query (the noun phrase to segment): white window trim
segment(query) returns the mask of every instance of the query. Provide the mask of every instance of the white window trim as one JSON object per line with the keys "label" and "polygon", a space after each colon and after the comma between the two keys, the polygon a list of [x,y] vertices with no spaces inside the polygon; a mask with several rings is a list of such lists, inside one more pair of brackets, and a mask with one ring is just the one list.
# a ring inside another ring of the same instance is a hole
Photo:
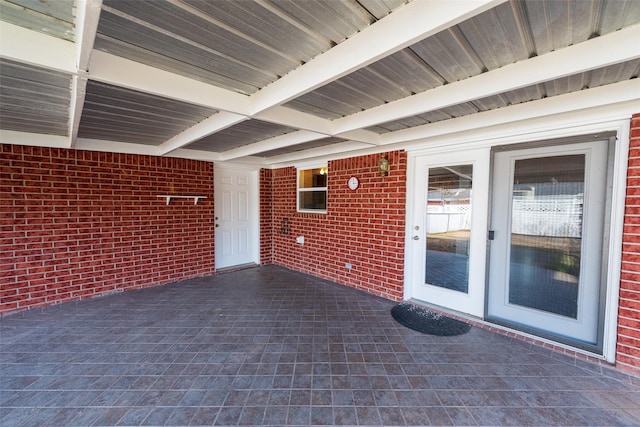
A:
{"label": "white window trim", "polygon": [[300,188],[300,174],[302,171],[325,168],[328,174],[328,164],[323,164],[317,165],[306,165],[303,167],[296,168],[296,211],[300,213],[327,214],[327,209],[322,210],[320,209],[300,209],[300,192],[320,191],[324,191],[326,194],[326,201],[328,206],[328,184],[326,187],[322,187]]}

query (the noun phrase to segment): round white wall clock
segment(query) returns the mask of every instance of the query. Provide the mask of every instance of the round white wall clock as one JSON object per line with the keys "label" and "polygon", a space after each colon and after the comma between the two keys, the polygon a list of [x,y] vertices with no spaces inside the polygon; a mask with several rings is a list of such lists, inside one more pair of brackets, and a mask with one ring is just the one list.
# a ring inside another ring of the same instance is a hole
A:
{"label": "round white wall clock", "polygon": [[348,182],[348,186],[350,190],[356,190],[359,186],[359,180],[357,177],[353,176],[349,178]]}

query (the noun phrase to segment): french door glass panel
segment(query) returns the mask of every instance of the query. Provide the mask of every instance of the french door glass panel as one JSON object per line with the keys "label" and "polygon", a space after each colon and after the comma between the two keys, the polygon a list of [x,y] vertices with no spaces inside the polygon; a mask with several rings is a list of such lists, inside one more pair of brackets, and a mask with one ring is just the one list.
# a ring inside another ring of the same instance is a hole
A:
{"label": "french door glass panel", "polygon": [[491,243],[489,284],[487,313],[488,317],[531,330],[595,345],[598,336],[600,292],[602,268],[603,227],[607,171],[607,140],[561,146],[541,147],[495,153],[492,210],[492,228],[495,238]]}
{"label": "french door glass panel", "polygon": [[585,154],[570,155],[516,160],[513,179],[513,194],[511,206],[511,230],[509,290],[509,303],[577,319],[583,217]]}
{"label": "french door glass panel", "polygon": [[471,197],[472,192],[473,172],[473,165],[457,165],[453,166],[430,168],[428,178],[426,248],[426,262],[425,283],[459,292],[467,293],[469,284],[469,262],[472,204]]}

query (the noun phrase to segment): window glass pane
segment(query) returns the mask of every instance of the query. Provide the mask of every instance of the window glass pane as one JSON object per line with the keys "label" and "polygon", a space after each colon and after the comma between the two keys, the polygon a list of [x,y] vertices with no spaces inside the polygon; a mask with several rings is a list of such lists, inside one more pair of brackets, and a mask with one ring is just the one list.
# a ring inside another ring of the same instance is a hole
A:
{"label": "window glass pane", "polygon": [[545,311],[577,319],[577,305],[581,252],[585,154],[519,160],[515,161],[512,208],[509,297],[510,303]]}
{"label": "window glass pane", "polygon": [[315,169],[301,170],[299,174],[299,188],[318,188],[327,187],[327,168],[319,168]]}
{"label": "window glass pane", "polygon": [[326,191],[299,191],[299,210],[326,210]]}
{"label": "window glass pane", "polygon": [[428,180],[426,259],[426,283],[432,285],[467,293],[468,289],[469,263],[469,247],[471,212],[472,165],[459,165],[450,167],[430,168]]}

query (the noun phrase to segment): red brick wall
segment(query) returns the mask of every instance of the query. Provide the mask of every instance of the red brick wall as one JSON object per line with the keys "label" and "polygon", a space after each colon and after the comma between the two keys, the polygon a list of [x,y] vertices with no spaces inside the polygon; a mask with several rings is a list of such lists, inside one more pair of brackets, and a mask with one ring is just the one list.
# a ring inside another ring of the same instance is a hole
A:
{"label": "red brick wall", "polygon": [[275,226],[273,216],[273,209],[272,170],[268,169],[262,169],[259,176],[260,194],[260,260],[261,264],[273,264],[273,233]]}
{"label": "red brick wall", "polygon": [[640,114],[635,114],[631,120],[629,159],[627,175],[627,190],[622,249],[622,261],[619,306],[617,354],[616,358],[618,367],[640,373]]}
{"label": "red brick wall", "polygon": [[[0,144],[0,314],[92,297],[98,295],[161,284],[214,273],[213,210],[213,163],[189,160]],[[167,207],[165,199],[155,197],[161,194],[207,195],[208,199],[202,200],[194,207],[193,200],[175,199]]]}
{"label": "red brick wall", "polygon": [[[382,178],[378,172],[379,155],[370,155],[328,162],[328,214],[296,213],[296,168],[290,167],[271,171],[271,188],[273,192],[270,202],[270,210],[262,209],[261,217],[270,216],[273,221],[273,249],[263,254],[262,263],[270,262],[359,289],[394,300],[401,300],[403,295],[404,259],[404,237],[406,194],[406,152],[393,152],[387,155],[392,165],[390,175]],[[347,181],[352,174],[360,179],[360,187],[355,191],[348,190]],[[305,236],[304,246],[296,243],[296,236]],[[345,267],[348,262],[352,265],[351,271]]]}

